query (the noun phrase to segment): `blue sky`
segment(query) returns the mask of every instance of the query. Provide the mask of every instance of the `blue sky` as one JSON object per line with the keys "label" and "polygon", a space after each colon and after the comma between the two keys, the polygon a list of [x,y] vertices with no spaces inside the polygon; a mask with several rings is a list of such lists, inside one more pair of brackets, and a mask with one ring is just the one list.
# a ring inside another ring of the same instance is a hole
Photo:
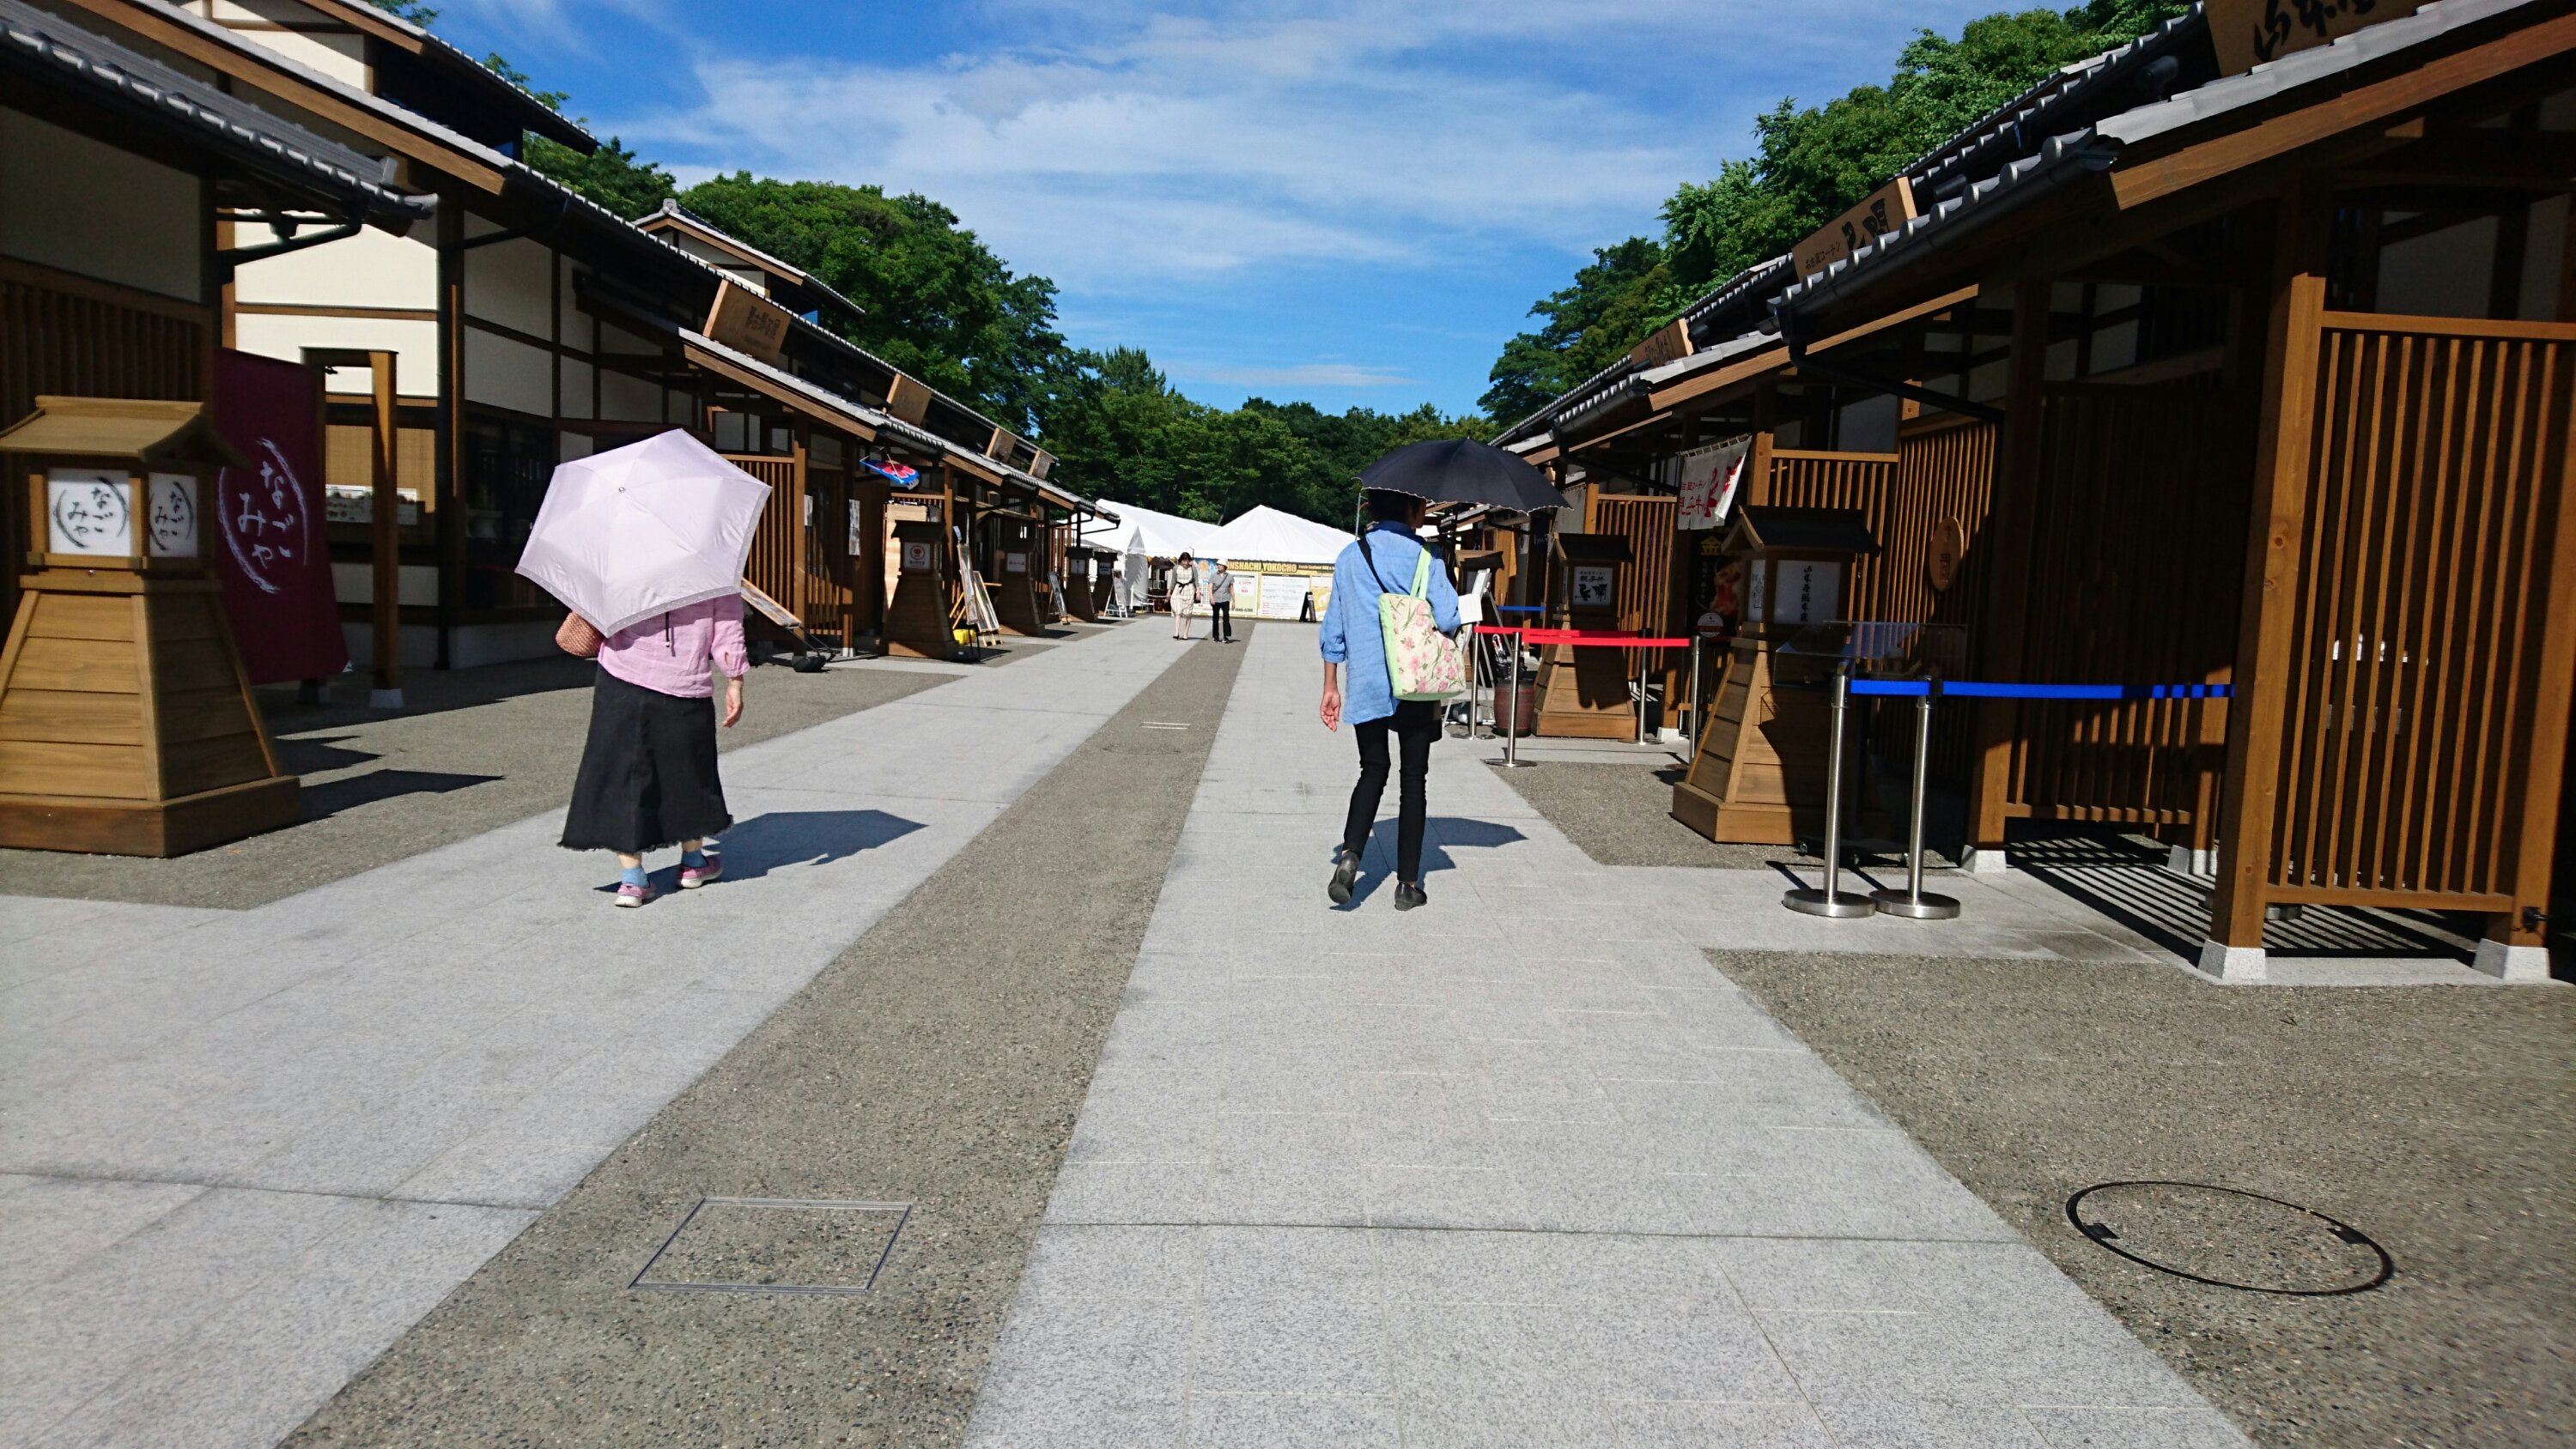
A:
{"label": "blue sky", "polygon": [[1596,246],[1656,228],[1661,199],[1749,149],[1750,117],[1786,94],[1814,102],[1884,76],[1914,26],[1951,30],[1998,0],[1766,0],[1418,3],[1071,4],[1021,0],[952,5],[776,0],[442,0],[441,33],[477,54],[498,49],[545,87],[570,91],[573,111],[689,180],[732,168],[920,191],[945,203],[1016,268],[1056,280],[1064,332],[1080,346],[1142,345],[1190,396],[1228,407],[1253,394],[1344,407],[1470,409],[1499,347]]}

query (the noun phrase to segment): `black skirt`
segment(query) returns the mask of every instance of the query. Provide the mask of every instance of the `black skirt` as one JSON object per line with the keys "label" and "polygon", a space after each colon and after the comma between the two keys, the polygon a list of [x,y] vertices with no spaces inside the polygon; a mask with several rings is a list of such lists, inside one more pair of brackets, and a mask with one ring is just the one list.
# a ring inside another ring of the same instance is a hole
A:
{"label": "black skirt", "polygon": [[597,673],[588,737],[560,845],[571,850],[610,850],[630,855],[720,833],[731,825],[718,773],[713,705],[711,699],[674,697],[619,679],[602,669]]}

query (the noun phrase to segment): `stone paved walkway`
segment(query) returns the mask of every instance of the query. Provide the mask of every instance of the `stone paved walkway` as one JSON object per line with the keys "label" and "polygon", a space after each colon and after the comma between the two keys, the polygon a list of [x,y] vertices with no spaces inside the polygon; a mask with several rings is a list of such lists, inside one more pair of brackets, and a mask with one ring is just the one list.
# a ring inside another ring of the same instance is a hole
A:
{"label": "stone paved walkway", "polygon": [[12,1444],[266,1446],[286,1433],[691,1082],[1179,656],[1154,630],[1119,630],[727,756],[725,774],[734,814],[724,887],[621,913],[598,894],[605,859],[556,849],[557,812],[261,907],[237,912],[0,897],[0,1396],[0,1439]]}
{"label": "stone paved walkway", "polygon": [[1256,633],[969,1430],[970,1445],[2235,1445],[2228,1422],[1706,961],[1703,945],[2145,959],[2146,947],[2085,913],[1962,883],[1980,909],[1948,927],[1792,918],[1759,873],[1605,869],[1571,846],[1474,759],[1493,745],[1443,740],[1433,763],[1429,910],[1395,914],[1387,896],[1392,819],[1381,821],[1361,897],[1337,912],[1321,893],[1354,762],[1350,738],[1317,727],[1311,635]]}

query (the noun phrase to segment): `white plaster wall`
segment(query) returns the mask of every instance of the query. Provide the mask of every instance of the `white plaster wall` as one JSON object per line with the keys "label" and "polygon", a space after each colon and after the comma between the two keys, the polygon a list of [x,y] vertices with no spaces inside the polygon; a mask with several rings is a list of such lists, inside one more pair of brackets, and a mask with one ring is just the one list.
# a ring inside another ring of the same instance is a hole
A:
{"label": "white plaster wall", "polygon": [[464,391],[465,399],[544,417],[552,417],[552,368],[549,354],[534,347],[471,327],[464,328]]}
{"label": "white plaster wall", "polygon": [[465,252],[462,300],[466,314],[489,320],[535,336],[552,338],[554,314],[551,285],[552,251],[538,243],[521,239],[487,245]]}
{"label": "white plaster wall", "polygon": [[[290,361],[300,361],[304,347],[386,349],[396,351],[396,387],[406,397],[435,397],[437,390],[437,329],[434,320],[306,317],[247,313],[236,316],[236,345],[239,350]],[[369,394],[373,385],[365,368],[332,368],[328,388],[333,393]]]}
{"label": "white plaster wall", "polygon": [[662,421],[663,401],[660,388],[655,384],[625,374],[603,369],[599,374],[600,381],[599,416],[604,420],[647,422]]}
{"label": "white plaster wall", "polygon": [[[354,34],[316,34],[280,30],[240,28],[234,32],[244,40],[275,52],[309,69],[362,90],[372,90],[371,68],[365,63],[362,38]],[[320,19],[319,13],[293,6],[312,19]]]}
{"label": "white plaster wall", "polygon": [[[396,307],[434,309],[437,301],[437,259],[430,225],[417,226],[413,237],[397,237],[371,226],[348,238],[236,268],[235,296],[237,302],[356,307]],[[244,225],[236,229],[236,246],[257,246],[274,239],[266,226]]]}
{"label": "white plaster wall", "polygon": [[194,302],[203,302],[204,203],[198,178],[13,110],[0,109],[0,253],[81,275]]}
{"label": "white plaster wall", "polygon": [[598,328],[598,350],[607,353],[637,355],[651,355],[660,353],[663,349],[652,342],[605,323],[599,323]]}
{"label": "white plaster wall", "polygon": [[594,418],[594,386],[595,370],[591,364],[571,358],[562,358],[559,362],[561,376],[560,417],[585,419]]}

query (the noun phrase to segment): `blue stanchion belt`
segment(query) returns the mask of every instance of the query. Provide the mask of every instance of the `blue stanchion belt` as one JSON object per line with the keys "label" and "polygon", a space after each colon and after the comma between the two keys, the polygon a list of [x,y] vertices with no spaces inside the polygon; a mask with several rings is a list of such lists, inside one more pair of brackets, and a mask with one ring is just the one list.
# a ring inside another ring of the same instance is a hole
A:
{"label": "blue stanchion belt", "polygon": [[[2148,699],[2220,699],[2232,697],[2231,684],[2124,685],[2042,684],[1966,681],[1943,681],[1938,686],[1943,697],[2092,701],[2118,701]],[[1852,679],[1849,692],[1855,696],[1894,696],[1919,697],[1933,692],[1930,680]]]}

